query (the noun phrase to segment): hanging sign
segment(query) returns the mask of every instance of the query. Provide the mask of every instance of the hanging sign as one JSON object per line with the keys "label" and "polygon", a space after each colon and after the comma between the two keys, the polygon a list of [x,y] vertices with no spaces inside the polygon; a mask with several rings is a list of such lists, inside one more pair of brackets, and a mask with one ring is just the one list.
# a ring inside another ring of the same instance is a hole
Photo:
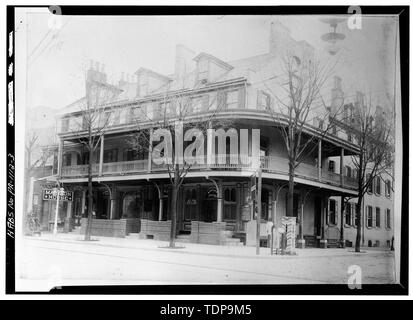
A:
{"label": "hanging sign", "polygon": [[[60,201],[73,201],[73,191],[64,191],[62,194],[60,191],[59,200]],[[53,194],[53,189],[44,189],[43,192],[43,200],[57,200],[57,196]]]}

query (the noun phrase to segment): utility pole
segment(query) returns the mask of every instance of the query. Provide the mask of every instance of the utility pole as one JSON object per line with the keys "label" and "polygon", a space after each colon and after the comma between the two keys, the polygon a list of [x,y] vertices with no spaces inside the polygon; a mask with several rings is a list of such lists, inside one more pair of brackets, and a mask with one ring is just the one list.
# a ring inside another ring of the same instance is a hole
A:
{"label": "utility pole", "polygon": [[257,194],[256,205],[257,203],[256,218],[257,225],[256,236],[256,255],[259,255],[260,253],[260,220],[262,207],[261,206],[261,199],[262,179],[262,172],[261,165],[258,170],[258,177]]}

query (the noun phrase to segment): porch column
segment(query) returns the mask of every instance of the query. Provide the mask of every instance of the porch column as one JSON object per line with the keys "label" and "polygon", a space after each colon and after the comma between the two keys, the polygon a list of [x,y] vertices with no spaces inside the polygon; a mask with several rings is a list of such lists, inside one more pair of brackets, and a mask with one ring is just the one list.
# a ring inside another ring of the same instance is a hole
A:
{"label": "porch column", "polygon": [[158,217],[158,221],[162,221],[163,211],[164,199],[165,198],[161,197],[159,199],[159,208]]}
{"label": "porch column", "polygon": [[197,202],[196,209],[196,213],[197,221],[200,221],[201,211],[201,186],[199,183],[196,187],[197,191],[197,196],[196,198]]}
{"label": "porch column", "polygon": [[304,201],[303,196],[300,202],[300,208],[301,206],[300,215],[300,228],[299,233],[301,241],[302,240],[304,239],[303,236],[303,230],[304,222],[303,224],[304,214]]}
{"label": "porch column", "polygon": [[69,232],[73,229],[71,227],[72,211],[72,201],[68,201],[67,204],[67,212],[64,227],[64,232]]}
{"label": "porch column", "polygon": [[344,148],[341,148],[340,161],[340,181],[342,188],[344,184]]}
{"label": "porch column", "polygon": [[111,192],[110,204],[109,217],[110,220],[113,220],[114,218],[116,207],[117,195],[117,191],[115,186],[113,186]]}
{"label": "porch column", "polygon": [[150,173],[152,168],[152,156],[153,140],[153,128],[151,128],[149,133],[150,135],[149,140],[148,157],[148,161],[147,172]]}
{"label": "porch column", "polygon": [[102,134],[100,144],[100,149],[99,166],[99,176],[101,176],[103,171],[103,163],[104,147],[104,134]]}
{"label": "porch column", "polygon": [[321,178],[321,169],[322,153],[322,142],[320,138],[318,141],[318,159],[317,163],[318,169],[318,179],[320,182]]}
{"label": "porch column", "polygon": [[58,152],[58,165],[57,172],[58,176],[61,176],[62,174],[62,170],[63,154],[64,142],[62,137],[59,141]]}
{"label": "porch column", "polygon": [[222,183],[220,180],[217,185],[218,186],[217,201],[217,222],[222,222],[223,220],[223,207],[222,190]]}
{"label": "porch column", "polygon": [[85,213],[86,199],[86,190],[82,190],[82,195],[81,206],[82,204],[81,213],[82,217],[83,217]]}
{"label": "porch column", "polygon": [[236,231],[242,230],[241,229],[241,191],[241,184],[238,183],[236,186],[236,195],[237,199],[236,206]]}
{"label": "porch column", "polygon": [[343,196],[341,196],[341,215],[340,220],[341,218],[340,231],[340,243],[343,249],[344,247],[345,249],[344,236],[344,218],[345,204],[344,206],[345,197]]}
{"label": "porch column", "polygon": [[304,226],[304,211],[305,197],[303,193],[301,194],[300,207],[300,214],[299,233],[299,238],[297,241],[298,247],[302,249],[306,248],[305,247],[304,232],[303,228]]}

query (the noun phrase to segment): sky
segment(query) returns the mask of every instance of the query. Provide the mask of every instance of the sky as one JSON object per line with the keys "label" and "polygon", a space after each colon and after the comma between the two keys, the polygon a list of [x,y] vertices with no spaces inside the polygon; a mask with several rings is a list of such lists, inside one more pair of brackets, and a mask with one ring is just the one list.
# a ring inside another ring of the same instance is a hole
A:
{"label": "sky", "polygon": [[[84,96],[84,73],[90,63],[90,59],[104,63],[110,81],[117,82],[120,78],[121,72],[132,74],[141,66],[163,74],[174,73],[175,44],[182,44],[196,52],[207,52],[225,61],[229,61],[267,53],[269,48],[270,21],[277,20],[291,30],[291,35],[297,40],[305,40],[315,47],[318,56],[327,56],[326,43],[321,40],[321,35],[331,30],[329,25],[320,21],[320,16],[132,16],[63,16],[61,21],[55,22],[49,13],[27,13],[28,33],[28,107],[46,106],[52,108],[61,108]],[[334,59],[338,59],[337,72],[342,77],[345,94],[351,96],[357,90],[367,91],[384,96],[393,88],[396,25],[397,20],[392,17],[363,17],[361,30],[350,30],[345,22],[338,25],[337,32],[345,34],[345,39],[340,44],[341,49]],[[53,22],[60,27],[51,29]]]}

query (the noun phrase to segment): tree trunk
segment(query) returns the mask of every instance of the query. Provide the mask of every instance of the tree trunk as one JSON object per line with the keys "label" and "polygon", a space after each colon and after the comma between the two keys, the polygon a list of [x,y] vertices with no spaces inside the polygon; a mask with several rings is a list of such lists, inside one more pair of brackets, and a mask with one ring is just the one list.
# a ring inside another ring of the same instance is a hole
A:
{"label": "tree trunk", "polygon": [[356,207],[356,216],[357,228],[356,239],[355,248],[355,252],[360,252],[361,236],[361,206],[362,196],[359,195],[358,200]]}
{"label": "tree trunk", "polygon": [[355,248],[355,252],[360,252],[361,236],[361,210],[362,200],[364,195],[363,190],[366,189],[362,187],[364,187],[364,177],[365,173],[364,166],[364,158],[363,151],[360,151],[359,156],[359,161],[358,182],[358,199],[356,209],[357,232],[356,237]]}
{"label": "tree trunk", "polygon": [[290,161],[289,170],[289,185],[287,197],[287,210],[286,215],[289,216],[293,216],[294,200],[294,178],[295,170],[294,166]]}
{"label": "tree trunk", "polygon": [[177,207],[178,189],[178,185],[175,181],[172,187],[171,212],[171,225],[170,240],[169,247],[174,248],[175,246],[175,239],[177,227]]}
{"label": "tree trunk", "polygon": [[[93,146],[89,145],[89,151],[88,172],[88,195],[87,216],[87,223],[84,240],[86,241],[90,241],[91,239],[92,221],[93,217],[92,213],[93,205],[93,197],[92,180],[92,176],[93,154]],[[89,134],[89,142],[91,138]]]}

